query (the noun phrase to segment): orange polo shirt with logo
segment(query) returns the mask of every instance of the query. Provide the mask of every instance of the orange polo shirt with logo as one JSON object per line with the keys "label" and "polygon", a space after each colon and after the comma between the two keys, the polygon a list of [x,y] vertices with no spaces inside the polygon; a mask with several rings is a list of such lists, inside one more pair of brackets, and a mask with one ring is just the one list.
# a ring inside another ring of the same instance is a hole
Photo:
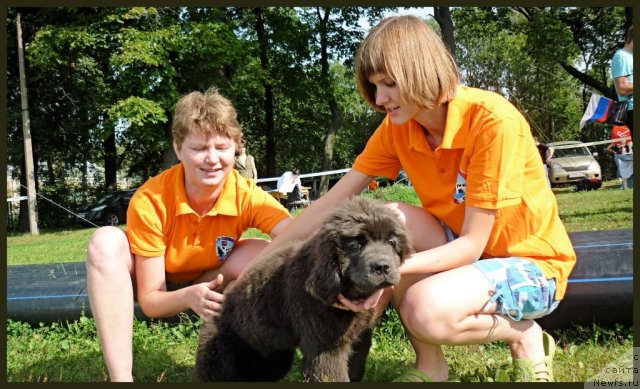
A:
{"label": "orange polo shirt with logo", "polygon": [[180,163],[149,180],[136,191],[129,204],[127,215],[127,233],[132,253],[147,257],[157,257],[164,256],[167,281],[182,282],[196,279],[206,270],[218,267],[226,260],[234,245],[248,228],[254,227],[268,234],[281,221],[290,217],[289,213],[280,203],[250,180],[243,177],[233,169],[227,177],[219,197],[214,206],[207,214],[200,216],[191,209],[187,199],[184,184],[184,166]]}
{"label": "orange polo shirt with logo", "polygon": [[545,178],[538,152],[527,122],[515,107],[499,94],[459,85],[455,98],[448,103],[446,126],[441,145],[432,151],[421,127],[414,119],[402,125],[394,125],[387,116],[369,140],[365,149],[356,160],[352,168],[367,175],[395,178],[401,168],[405,170],[415,189],[423,208],[443,222],[456,233],[460,234],[465,214],[465,205],[497,211],[494,225],[481,258],[512,257],[524,257],[530,259],[540,267],[547,278],[555,278],[557,286],[555,298],[559,300],[564,296],[569,275],[576,261],[576,256],[566,230],[559,217],[557,202]]}

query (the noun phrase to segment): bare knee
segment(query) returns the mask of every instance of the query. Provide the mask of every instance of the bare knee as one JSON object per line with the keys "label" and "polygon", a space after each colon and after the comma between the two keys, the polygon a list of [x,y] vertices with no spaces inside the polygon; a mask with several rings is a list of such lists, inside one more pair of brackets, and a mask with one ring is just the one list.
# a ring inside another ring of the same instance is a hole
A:
{"label": "bare knee", "polygon": [[117,227],[106,226],[98,228],[93,234],[90,239],[87,251],[87,267],[88,271],[97,270],[104,270],[110,268],[125,266],[131,273],[133,264],[130,251],[129,243],[125,233]]}
{"label": "bare knee", "polygon": [[423,289],[419,295],[409,292],[398,302],[398,312],[408,333],[413,337],[422,341],[433,344],[446,344],[455,330],[455,321],[452,317],[451,307],[448,307],[438,301],[436,293],[428,293]]}
{"label": "bare knee", "polygon": [[390,202],[385,205],[397,213],[400,218],[405,224],[410,234],[412,243],[416,252],[422,251],[443,245],[447,243],[443,228],[439,221],[431,214],[420,207],[400,202]]}

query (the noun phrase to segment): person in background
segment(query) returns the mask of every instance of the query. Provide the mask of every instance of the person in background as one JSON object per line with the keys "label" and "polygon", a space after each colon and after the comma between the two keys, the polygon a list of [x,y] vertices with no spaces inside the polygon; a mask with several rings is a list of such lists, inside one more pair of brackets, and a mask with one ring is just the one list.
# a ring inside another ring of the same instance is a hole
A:
{"label": "person in background", "polygon": [[617,50],[612,59],[611,69],[611,73],[615,88],[618,97],[618,101],[628,101],[627,112],[625,120],[625,124],[631,132],[631,138],[633,135],[633,26],[630,26],[627,32],[626,40],[624,45],[621,49]]}
{"label": "person in background", "polygon": [[622,180],[621,189],[629,189],[633,188],[633,142],[629,139],[631,135],[631,131],[625,126],[617,126],[613,125],[611,139],[613,140],[606,149],[614,154],[614,158],[617,168],[618,177]]}
{"label": "person in background", "polygon": [[258,177],[257,170],[254,157],[246,152],[246,142],[242,139],[237,151],[234,164],[234,168],[244,177],[252,179],[257,181]]}
{"label": "person in background", "polygon": [[283,194],[287,194],[292,192],[296,186],[300,189],[302,186],[300,178],[300,171],[298,168],[294,168],[290,171],[284,172],[277,182],[277,191]]}
{"label": "person in background", "polygon": [[542,160],[546,177],[550,185],[549,177],[549,173],[550,161],[554,153],[554,149],[546,144],[540,143],[538,138],[539,137],[535,136],[533,137],[537,147]]}
{"label": "person in background", "polygon": [[128,208],[126,233],[115,227],[103,227],[96,230],[90,239],[86,265],[89,298],[105,360],[111,381],[133,381],[132,334],[135,291],[142,311],[150,318],[169,317],[190,309],[204,320],[209,320],[220,312],[225,287],[240,275],[268,242],[262,239],[240,239],[243,232],[253,226],[275,238],[292,219],[287,210],[251,180],[242,177],[233,168],[236,147],[241,141],[242,133],[231,102],[218,93],[214,88],[203,93],[193,91],[177,101],[172,126],[174,150],[180,163],[150,179],[135,192]]}
{"label": "person in background", "polygon": [[286,199],[285,203],[288,210],[290,211],[301,206],[303,207],[307,206],[310,202],[308,198],[305,198],[302,188],[300,177],[300,171],[297,167],[291,170],[286,172],[278,179],[277,186],[277,191],[286,195]]}
{"label": "person in background", "polygon": [[358,194],[377,176],[395,178],[403,168],[418,195],[421,206],[399,203],[389,204],[407,225],[416,253],[401,265],[401,283],[360,301],[351,301],[341,296],[335,306],[356,311],[372,309],[380,315],[390,299],[398,311],[416,354],[415,367],[399,377],[398,381],[447,381],[449,371],[441,345],[462,345],[506,341],[513,357],[513,379],[520,381],[552,381],[555,341],[533,320],[553,312],[565,294],[569,274],[576,261],[576,256],[559,214],[556,200],[544,176],[541,160],[526,119],[507,99],[495,93],[458,85],[459,75],[455,61],[437,34],[420,18],[413,16],[395,16],[383,20],[371,30],[359,48],[355,61],[357,85],[361,95],[370,106],[386,115],[349,171],[324,195],[302,211],[265,251],[271,251],[289,241],[310,236],[340,202]]}

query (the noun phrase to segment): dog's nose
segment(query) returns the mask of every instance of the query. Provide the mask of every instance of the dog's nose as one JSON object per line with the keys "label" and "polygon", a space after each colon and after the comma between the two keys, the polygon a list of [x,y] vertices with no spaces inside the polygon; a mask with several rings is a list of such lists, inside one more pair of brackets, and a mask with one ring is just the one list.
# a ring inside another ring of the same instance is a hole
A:
{"label": "dog's nose", "polygon": [[381,274],[388,274],[390,270],[390,266],[387,264],[377,264],[374,269],[376,273]]}

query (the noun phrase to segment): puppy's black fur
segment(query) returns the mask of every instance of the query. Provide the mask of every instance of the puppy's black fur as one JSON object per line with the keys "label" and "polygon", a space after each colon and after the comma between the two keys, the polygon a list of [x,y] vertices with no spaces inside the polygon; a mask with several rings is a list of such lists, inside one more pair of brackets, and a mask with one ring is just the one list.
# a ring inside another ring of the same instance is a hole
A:
{"label": "puppy's black fur", "polygon": [[198,349],[193,377],[194,381],[276,381],[285,376],[293,362],[295,349],[299,347],[303,356],[302,372],[305,381],[358,381],[362,379],[371,341],[372,330],[375,320],[372,311],[356,312],[333,307],[340,292],[352,300],[367,297],[377,290],[398,283],[400,278],[398,267],[411,251],[406,230],[395,213],[378,201],[361,197],[354,197],[337,208],[317,232],[306,240],[290,244],[272,253],[253,265],[225,295],[222,313],[211,322],[205,323],[201,329]]}

